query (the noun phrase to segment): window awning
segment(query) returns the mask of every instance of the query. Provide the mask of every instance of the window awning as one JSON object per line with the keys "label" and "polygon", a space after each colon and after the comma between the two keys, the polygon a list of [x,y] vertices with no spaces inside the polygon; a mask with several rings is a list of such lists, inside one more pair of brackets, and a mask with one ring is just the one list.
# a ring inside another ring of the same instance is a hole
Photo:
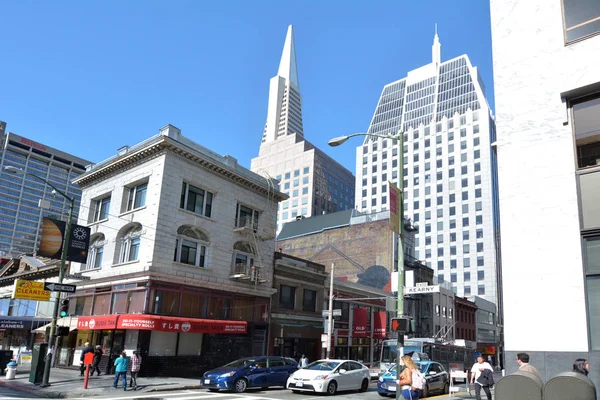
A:
{"label": "window awning", "polygon": [[[65,327],[69,327],[70,331],[77,329],[77,325],[78,317],[62,317],[64,318],[58,318],[56,326]],[[46,332],[46,328],[50,327],[51,323],[48,323],[38,328],[34,329],[34,331],[40,333],[44,333]]]}
{"label": "window awning", "polygon": [[199,333],[215,333],[228,334],[247,333],[247,321],[216,320],[193,318],[164,316],[143,314],[117,314],[119,315],[95,316],[82,316],[78,317],[77,329],[82,330],[101,330],[124,329],[149,330],[168,332]]}

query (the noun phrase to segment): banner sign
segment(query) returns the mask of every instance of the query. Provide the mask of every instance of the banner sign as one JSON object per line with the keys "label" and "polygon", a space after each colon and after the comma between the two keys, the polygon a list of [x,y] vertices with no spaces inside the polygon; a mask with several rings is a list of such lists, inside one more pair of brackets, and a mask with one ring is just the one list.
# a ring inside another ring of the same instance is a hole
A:
{"label": "banner sign", "polygon": [[34,317],[2,317],[0,320],[0,330],[10,330],[8,329],[17,330],[24,330],[29,331],[33,328],[50,322],[50,319],[42,319]]}
{"label": "banner sign", "polygon": [[212,333],[234,334],[239,333],[243,334],[247,332],[247,321],[241,321],[213,320],[206,319],[160,316],[156,315],[136,314],[121,314],[123,315],[105,316],[87,316],[78,318],[78,329],[84,330],[123,329],[150,330],[167,332]]}
{"label": "banner sign", "polygon": [[[65,222],[44,217],[42,225],[42,235],[39,249],[37,255],[42,257],[46,257],[57,260],[61,259],[64,236],[66,226]],[[89,246],[90,228],[75,224],[71,224],[69,247],[67,253],[67,260],[80,263],[86,263]]]}
{"label": "banner sign", "polygon": [[368,308],[353,308],[353,337],[369,337],[369,332],[367,332],[367,326]]}
{"label": "banner sign", "polygon": [[50,301],[50,291],[45,290],[44,286],[46,282],[40,282],[24,280],[15,280],[14,283],[13,294],[12,298],[15,299],[31,300],[42,301]]}
{"label": "banner sign", "polygon": [[392,231],[400,235],[400,218],[404,217],[400,215],[401,193],[398,187],[391,182],[388,182],[389,190],[390,209],[389,226]]}
{"label": "banner sign", "polygon": [[386,330],[387,320],[387,312],[374,312],[374,327],[373,338],[381,339],[386,338],[387,334]]}

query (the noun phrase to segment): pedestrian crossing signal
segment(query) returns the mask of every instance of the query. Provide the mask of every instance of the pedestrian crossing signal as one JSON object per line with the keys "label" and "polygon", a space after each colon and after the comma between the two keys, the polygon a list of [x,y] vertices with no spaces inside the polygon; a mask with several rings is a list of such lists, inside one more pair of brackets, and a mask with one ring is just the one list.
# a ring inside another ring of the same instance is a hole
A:
{"label": "pedestrian crossing signal", "polygon": [[408,318],[392,318],[392,331],[397,332],[404,333],[409,331],[410,321]]}

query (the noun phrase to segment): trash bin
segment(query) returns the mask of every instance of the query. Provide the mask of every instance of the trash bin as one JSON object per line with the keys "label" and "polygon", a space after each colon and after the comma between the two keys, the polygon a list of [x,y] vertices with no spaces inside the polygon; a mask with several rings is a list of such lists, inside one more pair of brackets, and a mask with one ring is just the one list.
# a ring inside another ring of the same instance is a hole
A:
{"label": "trash bin", "polygon": [[17,368],[17,363],[13,361],[12,361],[8,363],[6,369],[7,370],[6,375],[6,379],[9,380],[15,379]]}

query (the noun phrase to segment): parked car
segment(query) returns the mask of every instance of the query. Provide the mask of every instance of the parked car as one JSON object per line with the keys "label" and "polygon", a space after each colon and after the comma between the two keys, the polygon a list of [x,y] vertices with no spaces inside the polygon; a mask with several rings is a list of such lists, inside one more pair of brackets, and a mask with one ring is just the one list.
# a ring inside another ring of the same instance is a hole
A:
{"label": "parked car", "polygon": [[[440,363],[433,361],[416,361],[415,363],[421,372],[425,375],[426,383],[422,391],[421,397],[428,397],[431,392],[435,391],[446,394],[449,394],[449,374]],[[396,365],[394,365],[378,379],[377,390],[381,396],[390,396],[395,395],[397,388],[397,382]],[[406,367],[402,366],[401,371]]]}
{"label": "parked car", "polygon": [[333,396],[337,391],[352,390],[358,390],[364,393],[368,388],[370,377],[369,369],[364,365],[356,361],[323,359],[316,361],[301,369],[295,372],[288,378],[286,387],[296,393],[303,391],[317,392],[326,393]]}
{"label": "parked car", "polygon": [[274,386],[285,386],[289,375],[298,370],[298,365],[296,361],[290,358],[279,357],[275,356],[262,356],[260,357],[252,357],[240,359],[204,373],[200,382],[202,387],[206,388],[210,391],[227,390],[231,390],[238,393],[244,392],[247,388],[251,388],[255,387],[266,388]]}

